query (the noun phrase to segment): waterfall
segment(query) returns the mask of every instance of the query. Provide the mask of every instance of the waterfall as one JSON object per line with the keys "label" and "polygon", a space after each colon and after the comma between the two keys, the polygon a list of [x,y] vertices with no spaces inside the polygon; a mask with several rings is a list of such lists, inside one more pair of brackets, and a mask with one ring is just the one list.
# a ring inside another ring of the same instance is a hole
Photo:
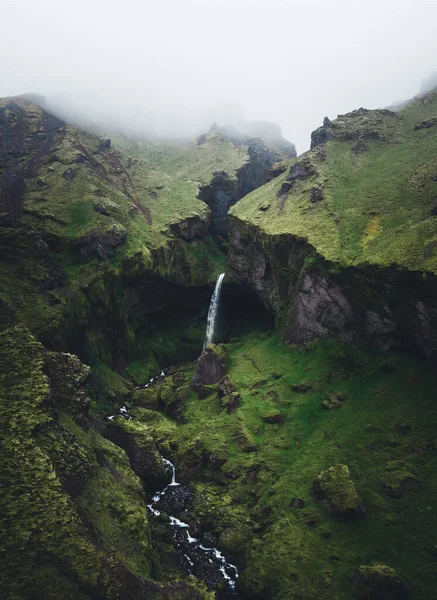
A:
{"label": "waterfall", "polygon": [[204,350],[207,346],[207,345],[214,342],[216,333],[216,324],[219,305],[220,296],[220,292],[222,284],[225,274],[223,273],[218,276],[218,277],[214,291],[211,300],[208,313],[207,322],[206,334],[204,344]]}

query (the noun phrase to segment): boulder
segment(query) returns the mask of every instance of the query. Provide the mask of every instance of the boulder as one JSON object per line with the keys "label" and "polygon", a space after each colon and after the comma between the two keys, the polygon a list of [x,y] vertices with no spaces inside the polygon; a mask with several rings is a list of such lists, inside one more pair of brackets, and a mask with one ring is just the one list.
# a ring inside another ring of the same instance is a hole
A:
{"label": "boulder", "polygon": [[223,345],[210,344],[205,349],[200,356],[197,362],[196,369],[191,384],[193,386],[200,384],[205,385],[209,385],[217,383],[224,375],[226,360],[226,352]]}
{"label": "boulder", "polygon": [[159,397],[157,388],[152,388],[147,388],[139,389],[134,391],[133,398],[134,405],[152,410],[157,410],[158,408]]}
{"label": "boulder", "polygon": [[262,419],[265,423],[272,424],[276,424],[283,423],[285,419],[284,415],[279,411],[275,410],[269,412],[262,415]]}
{"label": "boulder", "polygon": [[330,393],[322,402],[322,408],[329,410],[339,408],[342,406],[345,399],[345,395],[340,393]]}
{"label": "boulder", "polygon": [[320,473],[318,477],[313,482],[313,491],[318,502],[323,505],[332,516],[343,518],[362,518],[365,514],[365,509],[358,495],[347,466],[343,464],[338,464]]}
{"label": "boulder", "polygon": [[373,565],[364,565],[359,567],[353,574],[351,578],[357,589],[357,598],[365,600],[401,600],[407,597],[407,590],[404,584],[394,569],[384,564],[377,564]]}
{"label": "boulder", "polygon": [[312,203],[318,202],[323,200],[324,198],[323,191],[320,187],[314,186],[311,190],[311,197],[310,199]]}
{"label": "boulder", "polygon": [[229,376],[226,375],[220,382],[218,388],[218,394],[220,398],[223,398],[224,396],[228,396],[234,392],[236,392],[236,389],[234,385],[231,381],[229,377]]}
{"label": "boulder", "polygon": [[409,492],[416,490],[421,486],[420,481],[405,469],[398,469],[392,470],[389,462],[386,467],[388,472],[384,474],[381,483],[381,488],[385,493],[393,498],[399,499]]}

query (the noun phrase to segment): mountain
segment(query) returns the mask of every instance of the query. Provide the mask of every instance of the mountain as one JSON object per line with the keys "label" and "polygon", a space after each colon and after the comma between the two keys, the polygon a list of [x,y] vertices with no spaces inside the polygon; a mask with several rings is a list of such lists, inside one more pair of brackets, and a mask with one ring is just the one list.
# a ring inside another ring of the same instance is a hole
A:
{"label": "mountain", "polygon": [[[1,511],[5,525],[2,532],[0,578],[2,594],[10,600],[139,600],[288,599],[320,600],[432,598],[435,594],[437,456],[436,452],[437,236],[437,92],[431,89],[396,111],[359,109],[329,121],[312,133],[311,150],[299,156],[275,126],[259,122],[236,129],[216,126],[192,142],[166,142],[87,132],[63,121],[39,105],[37,96],[0,100],[0,301]],[[216,278],[224,272],[215,343],[202,350],[208,307]]]}

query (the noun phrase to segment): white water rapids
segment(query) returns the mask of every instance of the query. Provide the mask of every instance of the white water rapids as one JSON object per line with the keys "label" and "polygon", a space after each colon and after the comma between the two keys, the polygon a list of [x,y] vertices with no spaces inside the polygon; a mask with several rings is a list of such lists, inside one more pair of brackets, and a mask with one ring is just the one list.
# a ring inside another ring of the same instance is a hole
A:
{"label": "white water rapids", "polygon": [[211,343],[215,342],[216,330],[216,325],[219,305],[220,299],[220,294],[221,288],[225,273],[221,273],[218,277],[214,291],[211,300],[208,313],[207,319],[207,323],[206,334],[204,344],[204,349]]}
{"label": "white water rapids", "polygon": [[[236,588],[236,581],[238,577],[238,571],[236,566],[228,562],[220,551],[214,547],[208,547],[201,544],[199,539],[195,538],[190,535],[188,524],[173,516],[169,516],[169,523],[171,528],[178,529],[184,529],[186,534],[186,542],[200,550],[208,557],[210,563],[215,563],[227,583],[230,594],[235,594]],[[175,467],[172,462],[165,458],[161,457],[168,470],[171,470],[172,476],[171,483],[167,485],[164,489],[156,493],[152,498],[152,502],[147,507],[153,515],[158,516],[162,513],[156,506],[169,488],[181,485],[176,481]],[[188,564],[192,567],[196,566],[189,554],[184,554]]]}

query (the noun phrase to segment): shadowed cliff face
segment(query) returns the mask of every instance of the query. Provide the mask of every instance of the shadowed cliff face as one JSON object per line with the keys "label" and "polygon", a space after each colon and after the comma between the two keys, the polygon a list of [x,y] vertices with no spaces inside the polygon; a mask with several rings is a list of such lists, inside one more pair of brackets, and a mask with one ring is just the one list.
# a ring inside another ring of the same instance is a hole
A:
{"label": "shadowed cliff face", "polygon": [[292,236],[285,235],[274,237],[264,235],[231,216],[230,221],[230,253],[228,259],[229,265],[235,278],[256,291],[265,306],[274,312],[277,326],[284,332],[284,340],[290,343],[304,344],[317,338],[334,336],[344,341],[374,345],[384,350],[399,348],[415,351],[428,358],[437,356],[437,278],[429,275],[424,279],[421,274],[396,268],[358,267],[343,268],[324,261],[309,244]]}
{"label": "shadowed cliff face", "polygon": [[244,136],[237,138],[224,130],[225,135],[228,135],[232,142],[237,145],[247,145],[248,160],[237,172],[235,176],[224,171],[216,171],[210,184],[199,189],[199,198],[211,208],[211,222],[209,229],[212,236],[217,239],[226,240],[228,236],[227,215],[231,207],[247,194],[266,183],[269,179],[272,167],[277,162],[297,155],[293,146],[285,148],[281,147],[277,148],[272,142],[272,147],[260,139],[244,138]]}
{"label": "shadowed cliff face", "polygon": [[54,116],[48,114],[38,107],[24,101],[19,104],[11,100],[4,102],[0,105],[0,166],[2,173],[0,189],[0,212],[7,213],[14,219],[19,217],[23,207],[25,187],[25,180],[36,176],[38,169],[48,157],[53,147],[60,143],[65,135],[65,124]]}

